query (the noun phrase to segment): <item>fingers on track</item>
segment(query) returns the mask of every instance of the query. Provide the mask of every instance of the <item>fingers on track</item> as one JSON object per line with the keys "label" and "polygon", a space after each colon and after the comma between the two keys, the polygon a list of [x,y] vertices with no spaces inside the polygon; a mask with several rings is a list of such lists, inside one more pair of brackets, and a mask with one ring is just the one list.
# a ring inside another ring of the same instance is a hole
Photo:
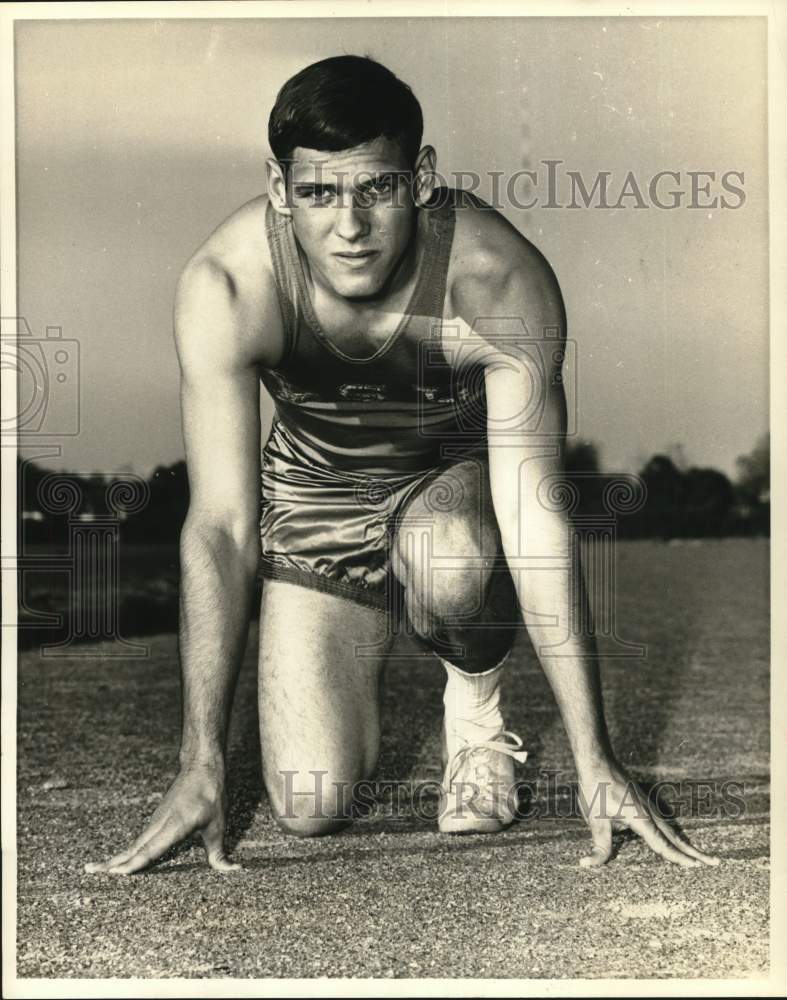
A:
{"label": "fingers on track", "polygon": [[698,861],[706,865],[714,867],[718,866],[721,862],[719,857],[708,854],[696,848],[687,840],[675,832],[665,820],[656,814],[654,817],[654,822],[663,835],[669,840],[671,844]]}
{"label": "fingers on track", "polygon": [[612,823],[607,820],[597,820],[589,824],[593,841],[593,847],[590,855],[584,856],[580,861],[581,867],[592,868],[600,867],[607,863],[612,853]]}

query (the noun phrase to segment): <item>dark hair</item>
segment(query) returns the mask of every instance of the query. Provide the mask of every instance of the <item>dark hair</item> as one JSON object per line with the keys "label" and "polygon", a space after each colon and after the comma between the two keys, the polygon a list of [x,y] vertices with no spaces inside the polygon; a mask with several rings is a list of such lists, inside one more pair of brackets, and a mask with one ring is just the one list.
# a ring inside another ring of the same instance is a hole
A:
{"label": "dark hair", "polygon": [[287,81],[280,90],[269,118],[268,136],[271,150],[278,161],[285,162],[296,147],[332,151],[348,149],[384,136],[399,143],[410,165],[414,165],[421,143],[423,124],[421,108],[411,89],[384,66],[367,57],[349,55],[329,58],[309,65]]}

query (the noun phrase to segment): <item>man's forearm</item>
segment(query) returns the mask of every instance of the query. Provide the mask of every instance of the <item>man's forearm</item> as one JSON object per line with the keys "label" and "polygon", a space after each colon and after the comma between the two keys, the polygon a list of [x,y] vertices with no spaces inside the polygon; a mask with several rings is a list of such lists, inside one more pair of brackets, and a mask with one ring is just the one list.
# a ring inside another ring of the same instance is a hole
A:
{"label": "man's forearm", "polygon": [[182,671],[183,732],[180,756],[182,764],[222,764],[233,693],[247,639],[254,588],[258,549],[257,539],[240,542],[229,531],[189,516],[181,536],[181,593],[180,652]]}
{"label": "man's forearm", "polygon": [[605,720],[595,643],[588,630],[575,631],[571,622],[588,620],[585,608],[587,598],[578,553],[572,545],[570,527],[564,515],[538,509],[538,516],[529,518],[525,534],[525,555],[535,557],[554,556],[565,568],[546,569],[536,568],[514,573],[519,603],[529,636],[553,691],[561,713],[577,766],[580,769],[613,758]]}

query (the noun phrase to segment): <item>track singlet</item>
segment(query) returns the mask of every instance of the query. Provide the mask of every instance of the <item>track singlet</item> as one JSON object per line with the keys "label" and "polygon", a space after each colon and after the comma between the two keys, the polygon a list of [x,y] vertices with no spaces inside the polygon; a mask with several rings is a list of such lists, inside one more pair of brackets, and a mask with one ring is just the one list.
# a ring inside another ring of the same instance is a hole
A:
{"label": "track singlet", "polygon": [[363,360],[346,357],[327,337],[316,318],[307,287],[302,261],[290,219],[277,214],[269,202],[266,209],[266,227],[288,348],[276,369],[264,369],[260,378],[276,405],[276,416],[267,448],[282,447],[306,466],[310,464],[352,473],[396,476],[432,468],[448,455],[458,455],[483,445],[486,426],[486,403],[482,368],[471,366],[459,373],[450,364],[450,328],[443,332],[443,312],[448,268],[454,232],[456,196],[462,193],[440,188],[430,204],[418,209],[426,214],[427,226],[413,293],[397,328],[375,354]]}

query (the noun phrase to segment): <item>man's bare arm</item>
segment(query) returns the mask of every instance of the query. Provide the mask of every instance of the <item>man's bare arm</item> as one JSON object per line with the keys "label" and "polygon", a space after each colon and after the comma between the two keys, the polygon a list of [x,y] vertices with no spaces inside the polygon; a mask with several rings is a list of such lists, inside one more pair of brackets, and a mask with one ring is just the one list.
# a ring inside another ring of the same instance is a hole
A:
{"label": "man's bare arm", "polygon": [[181,538],[181,563],[182,567],[180,649],[183,673],[183,719],[182,764],[222,762],[233,686],[247,637],[254,581],[259,563],[260,448],[259,373],[252,340],[244,342],[229,280],[218,268],[205,262],[201,273],[188,279],[189,288],[179,296],[176,308],[176,339],[182,374],[182,410],[191,499]]}
{"label": "man's bare arm", "polygon": [[[489,428],[488,432],[491,490],[504,551],[512,572],[525,624],[558,703],[577,767],[581,794],[594,845],[583,865],[603,864],[611,857],[613,821],[640,834],[653,850],[676,864],[718,863],[680,838],[650,806],[614,757],[605,721],[596,649],[591,633],[568,628],[570,621],[587,621],[584,581],[566,513],[545,501],[544,487],[564,475],[563,450],[566,426],[566,407],[560,372],[561,348],[565,341],[565,313],[558,285],[548,264],[534,248],[526,246],[505,266],[481,276],[459,300],[463,318],[470,326],[475,356],[484,360]],[[561,639],[559,657],[549,650]],[[547,560],[559,569],[545,570]]]}
{"label": "man's bare arm", "polygon": [[175,309],[175,337],[181,369],[181,403],[190,488],[190,506],[180,539],[181,571],[180,655],[182,671],[183,723],[179,773],[142,835],[124,852],[87,870],[127,874],[140,870],[189,835],[201,835],[212,868],[224,871],[239,867],[226,862],[223,844],[225,820],[225,744],[234,687],[247,638],[259,551],[258,527],[260,490],[259,376],[252,334],[244,329],[232,282],[219,264],[208,259],[187,268],[180,280]]}

